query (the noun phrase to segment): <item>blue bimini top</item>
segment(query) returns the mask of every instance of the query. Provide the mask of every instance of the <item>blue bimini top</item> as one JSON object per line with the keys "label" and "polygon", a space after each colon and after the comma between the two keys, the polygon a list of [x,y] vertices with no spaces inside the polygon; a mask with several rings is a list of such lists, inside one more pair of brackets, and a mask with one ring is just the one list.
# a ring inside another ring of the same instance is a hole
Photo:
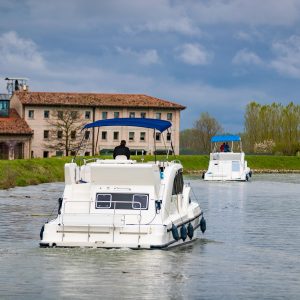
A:
{"label": "blue bimini top", "polygon": [[110,119],[100,120],[90,123],[86,124],[83,128],[84,129],[96,127],[109,126],[130,126],[137,127],[150,128],[155,129],[161,132],[165,131],[167,129],[172,126],[172,123],[168,121],[164,120],[147,118],[113,118],[115,119]]}
{"label": "blue bimini top", "polygon": [[240,136],[234,135],[225,135],[221,136],[214,136],[211,138],[211,142],[226,142],[237,141],[241,141],[241,140]]}

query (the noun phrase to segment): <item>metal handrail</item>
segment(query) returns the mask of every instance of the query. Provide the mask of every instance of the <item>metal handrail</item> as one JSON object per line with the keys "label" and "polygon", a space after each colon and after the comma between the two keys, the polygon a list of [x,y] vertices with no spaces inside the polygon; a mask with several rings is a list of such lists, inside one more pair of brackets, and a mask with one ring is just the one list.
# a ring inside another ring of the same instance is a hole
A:
{"label": "metal handrail", "polygon": [[[64,214],[68,215],[69,214],[85,214],[83,213],[65,213],[65,208],[66,203],[73,202],[71,203],[78,202],[91,203],[95,203],[95,201],[87,201],[81,200],[83,201],[64,201],[64,207],[63,214],[60,215],[61,219],[62,229],[62,242],[65,234],[64,229],[65,225],[63,221],[63,218]],[[113,230],[112,234],[113,234],[112,238],[114,243],[115,227],[116,203],[133,203],[132,201],[119,201],[115,200],[117,201],[100,201],[103,202],[114,203],[113,214],[112,213],[113,218],[112,222]],[[138,244],[140,240],[141,230],[141,203],[139,202],[134,203],[140,205],[139,206],[139,213],[137,214],[126,214],[122,213],[118,214],[123,216],[130,215],[137,215],[138,217]],[[90,237],[90,228],[91,224],[87,223],[88,229],[87,233],[88,237],[88,241]],[[88,214],[98,214],[96,213],[91,213],[90,208],[90,204],[89,206],[89,210]]]}

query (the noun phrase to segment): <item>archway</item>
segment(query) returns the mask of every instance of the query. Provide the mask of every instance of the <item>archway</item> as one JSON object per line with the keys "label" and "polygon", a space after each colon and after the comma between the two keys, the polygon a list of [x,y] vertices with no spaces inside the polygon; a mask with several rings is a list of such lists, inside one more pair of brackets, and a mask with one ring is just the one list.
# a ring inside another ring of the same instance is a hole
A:
{"label": "archway", "polygon": [[14,159],[23,159],[24,157],[24,144],[21,142],[17,143],[14,147]]}
{"label": "archway", "polygon": [[4,142],[0,142],[0,159],[7,159],[8,161],[9,157],[9,146]]}

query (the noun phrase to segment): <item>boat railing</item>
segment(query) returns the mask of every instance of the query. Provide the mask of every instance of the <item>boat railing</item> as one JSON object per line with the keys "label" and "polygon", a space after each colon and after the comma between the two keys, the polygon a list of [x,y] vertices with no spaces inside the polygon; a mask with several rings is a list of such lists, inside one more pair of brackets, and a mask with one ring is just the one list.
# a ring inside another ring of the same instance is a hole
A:
{"label": "boat railing", "polygon": [[[101,201],[102,205],[106,202],[114,205],[113,208],[113,213],[109,215],[105,215],[94,212],[91,211],[91,204],[96,202],[95,201],[65,201],[63,214],[60,215],[62,228],[60,232],[62,233],[62,242],[64,239],[66,234],[71,232],[82,233],[86,233],[88,241],[92,232],[92,228],[103,228],[103,232],[107,233],[112,232],[112,242],[116,241],[115,240],[115,231],[117,227],[126,226],[126,216],[132,215],[137,216],[137,221],[138,229],[136,233],[137,235],[137,243],[139,244],[142,232],[141,231],[141,214],[142,206],[140,202],[136,202],[133,204],[138,206],[139,214],[127,214],[123,212],[118,214],[116,211],[116,206],[119,202],[121,204],[132,203],[133,205],[132,201]],[[65,209],[66,205],[71,202],[72,204],[81,202],[88,203],[88,210],[86,213],[82,212],[72,212],[66,213]],[[83,219],[79,221],[78,215],[82,215],[86,216],[88,212],[89,217],[88,221],[87,219]],[[79,227],[84,227],[84,230],[75,229]],[[75,218],[68,218],[68,216],[75,216]],[[91,221],[91,216],[95,217]],[[112,210],[110,208],[106,210]],[[98,224],[100,220],[101,224]],[[100,231],[95,231],[98,233]]]}
{"label": "boat railing", "polygon": [[[82,222],[91,223],[91,222],[96,226],[118,225],[125,225],[126,216],[137,216],[137,219],[139,226],[141,222],[142,202],[123,201],[113,200],[115,201],[101,201],[101,205],[109,204],[109,207],[102,206],[99,210],[109,212],[105,216],[96,211],[92,209],[92,204],[96,205],[96,201],[87,201],[83,200],[81,201],[64,201],[62,213],[60,214],[61,222],[64,226],[67,223],[74,225],[78,221],[82,226]],[[131,204],[135,207],[131,211],[131,213],[124,213],[125,208],[121,209],[116,208],[117,204]],[[90,220],[78,220],[79,215],[84,216],[90,215]],[[66,207],[71,203],[72,207],[70,208]],[[103,223],[111,223],[109,224],[99,224],[99,221]],[[120,216],[120,218],[116,220],[116,216]],[[78,204],[77,209],[74,205]],[[132,213],[136,211],[138,213]],[[101,215],[101,218],[98,217]],[[113,207],[111,207],[112,203]]]}

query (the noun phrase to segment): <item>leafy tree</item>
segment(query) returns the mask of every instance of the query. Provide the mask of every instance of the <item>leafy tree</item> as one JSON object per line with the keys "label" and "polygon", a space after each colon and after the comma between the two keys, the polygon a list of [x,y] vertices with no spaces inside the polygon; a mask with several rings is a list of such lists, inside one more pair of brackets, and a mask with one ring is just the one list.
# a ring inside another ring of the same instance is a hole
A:
{"label": "leafy tree", "polygon": [[269,105],[261,105],[255,102],[252,102],[247,105],[245,115],[245,137],[247,150],[251,152],[258,149],[256,145],[263,145],[267,141],[272,141],[274,145],[272,152],[280,152],[284,154],[292,155],[300,150],[300,106],[296,105],[292,102],[286,106],[276,103]]}

